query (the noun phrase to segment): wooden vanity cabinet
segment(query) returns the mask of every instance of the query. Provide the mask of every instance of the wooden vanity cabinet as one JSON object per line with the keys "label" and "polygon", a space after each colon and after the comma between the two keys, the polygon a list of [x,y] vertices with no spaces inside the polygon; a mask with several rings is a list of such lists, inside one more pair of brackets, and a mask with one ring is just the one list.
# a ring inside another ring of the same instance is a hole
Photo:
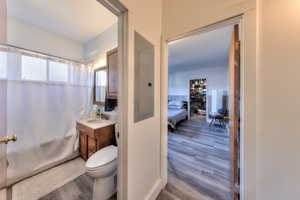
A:
{"label": "wooden vanity cabinet", "polygon": [[108,52],[107,53],[107,77],[108,75],[107,82],[107,98],[112,99],[117,99],[118,93],[118,52],[117,48],[116,48]]}
{"label": "wooden vanity cabinet", "polygon": [[84,160],[86,160],[93,154],[99,150],[107,146],[115,144],[114,143],[114,125],[111,125],[97,129],[93,129],[77,122],[77,123],[76,127],[79,132],[79,152],[81,156]]}

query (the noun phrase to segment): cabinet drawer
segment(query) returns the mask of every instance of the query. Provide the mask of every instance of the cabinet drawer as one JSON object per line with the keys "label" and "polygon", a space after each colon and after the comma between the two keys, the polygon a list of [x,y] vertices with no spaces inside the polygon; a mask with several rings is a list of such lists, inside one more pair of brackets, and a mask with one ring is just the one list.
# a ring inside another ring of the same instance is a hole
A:
{"label": "cabinet drawer", "polygon": [[94,137],[94,130],[78,123],[77,124],[77,129],[80,133],[84,133],[86,135],[90,137]]}

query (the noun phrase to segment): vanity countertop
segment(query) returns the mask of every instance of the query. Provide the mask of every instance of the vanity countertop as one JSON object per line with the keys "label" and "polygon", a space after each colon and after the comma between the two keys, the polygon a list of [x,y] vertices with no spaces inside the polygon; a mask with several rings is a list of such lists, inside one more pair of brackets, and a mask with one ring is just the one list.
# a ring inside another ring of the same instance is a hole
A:
{"label": "vanity countertop", "polygon": [[113,121],[101,119],[97,119],[95,120],[79,120],[76,122],[80,124],[88,127],[95,130],[95,129],[99,129],[107,126],[113,125],[116,123]]}

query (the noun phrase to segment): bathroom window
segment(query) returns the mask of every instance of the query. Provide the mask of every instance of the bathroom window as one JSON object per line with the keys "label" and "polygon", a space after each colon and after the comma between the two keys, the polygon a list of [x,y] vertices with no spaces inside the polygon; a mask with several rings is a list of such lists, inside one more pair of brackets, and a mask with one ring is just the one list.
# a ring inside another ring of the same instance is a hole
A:
{"label": "bathroom window", "polygon": [[7,77],[7,53],[5,52],[0,52],[0,79],[3,79]]}
{"label": "bathroom window", "polygon": [[56,62],[53,61],[49,61],[49,79],[50,81],[61,82],[67,82],[68,80],[68,65],[64,63]]}
{"label": "bathroom window", "polygon": [[47,61],[44,59],[28,56],[26,56],[22,55],[22,79],[25,80],[44,81],[48,80],[47,79]]}
{"label": "bathroom window", "polygon": [[105,102],[106,95],[107,81],[107,72],[106,68],[102,68],[95,70],[95,75],[94,92],[94,103],[99,105],[103,105]]}

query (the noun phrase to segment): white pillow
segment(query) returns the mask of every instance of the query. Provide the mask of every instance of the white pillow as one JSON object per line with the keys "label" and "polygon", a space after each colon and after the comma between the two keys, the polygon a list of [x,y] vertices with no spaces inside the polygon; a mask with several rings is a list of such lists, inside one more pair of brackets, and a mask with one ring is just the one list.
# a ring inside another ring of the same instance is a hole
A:
{"label": "white pillow", "polygon": [[168,105],[174,107],[182,108],[183,106],[183,102],[181,101],[170,101]]}

